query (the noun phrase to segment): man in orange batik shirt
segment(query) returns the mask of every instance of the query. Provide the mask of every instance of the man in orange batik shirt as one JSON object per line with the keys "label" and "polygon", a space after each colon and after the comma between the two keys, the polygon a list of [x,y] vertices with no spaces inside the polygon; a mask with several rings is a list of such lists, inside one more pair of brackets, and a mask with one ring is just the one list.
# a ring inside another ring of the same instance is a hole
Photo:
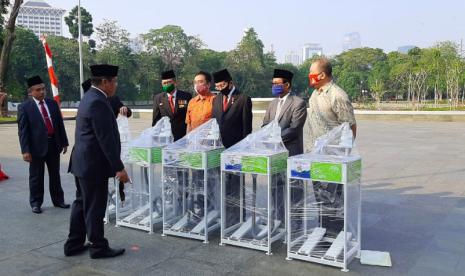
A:
{"label": "man in orange batik shirt", "polygon": [[187,129],[187,133],[209,120],[212,116],[212,104],[215,96],[210,90],[211,80],[211,76],[208,72],[200,71],[195,75],[194,82],[194,89],[197,94],[188,104],[186,119]]}

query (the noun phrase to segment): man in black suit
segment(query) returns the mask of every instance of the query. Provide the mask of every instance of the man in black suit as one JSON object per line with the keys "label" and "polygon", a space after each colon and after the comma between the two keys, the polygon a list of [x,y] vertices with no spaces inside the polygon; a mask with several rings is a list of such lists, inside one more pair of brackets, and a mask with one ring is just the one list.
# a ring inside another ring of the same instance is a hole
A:
{"label": "man in black suit", "polygon": [[[225,148],[229,148],[243,139],[252,132],[252,103],[250,97],[240,92],[235,86],[227,69],[224,69],[213,74],[216,90],[221,92],[215,99],[213,103],[212,117],[216,119],[219,126],[222,142]],[[226,196],[231,199],[238,200],[240,193],[240,179],[238,175],[228,174],[226,180]],[[234,204],[229,204],[226,208],[228,224],[234,224],[238,222],[240,217],[240,210],[239,201]]]}
{"label": "man in black suit", "polygon": [[[108,98],[108,100],[116,118],[118,117],[118,114],[128,117],[128,118],[132,116],[132,110],[128,107],[123,104],[118,96],[114,95],[114,96]],[[91,79],[88,79],[81,84],[81,85],[85,94],[91,87]]]}
{"label": "man in black suit", "polygon": [[188,104],[192,97],[190,93],[179,90],[176,87],[176,77],[173,70],[171,70],[162,72],[161,77],[162,91],[165,93],[160,93],[154,96],[153,111],[153,116],[152,127],[163,117],[167,115],[170,119],[171,127],[174,139],[176,141],[185,135],[187,126],[185,122]]}
{"label": "man in black suit", "polygon": [[39,75],[28,79],[28,94],[33,96],[18,106],[18,132],[22,155],[24,161],[29,162],[29,174],[30,204],[33,212],[38,214],[42,212],[41,207],[43,202],[44,190],[44,174],[45,164],[47,165],[49,176],[49,186],[51,198],[55,207],[65,208],[69,208],[69,204],[65,204],[64,199],[64,194],[61,186],[60,171],[60,153],[66,154],[68,142],[62,116],[57,103],[53,100],[45,98],[45,86]]}
{"label": "man in black suit", "polygon": [[71,215],[70,230],[67,241],[64,246],[64,252],[66,256],[76,255],[88,247],[84,244],[87,236],[89,244],[90,258],[99,258],[114,257],[124,253],[124,249],[113,249],[109,247],[108,242],[104,237],[104,225],[103,220],[107,203],[108,187],[108,178],[116,177],[123,183],[130,181],[120,158],[120,143],[117,123],[107,98],[112,96],[116,93],[118,67],[110,65],[103,64],[91,66],[92,78],[92,85],[81,101],[76,119],[75,143],[70,162],[70,171],[78,180],[76,199],[73,203]]}
{"label": "man in black suit", "polygon": [[212,117],[216,118],[217,122],[219,126],[223,145],[228,148],[245,138],[252,130],[252,103],[250,97],[240,92],[235,86],[227,69],[224,69],[213,74],[216,90],[220,91],[220,95],[215,98],[213,105]]}

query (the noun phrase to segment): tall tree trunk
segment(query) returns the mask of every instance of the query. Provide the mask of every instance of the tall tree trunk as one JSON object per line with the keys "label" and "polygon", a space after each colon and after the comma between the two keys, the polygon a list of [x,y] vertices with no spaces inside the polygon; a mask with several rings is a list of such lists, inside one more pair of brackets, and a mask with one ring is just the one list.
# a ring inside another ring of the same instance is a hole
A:
{"label": "tall tree trunk", "polygon": [[20,7],[24,0],[15,0],[14,2],[6,28],[6,34],[0,57],[0,88],[3,88],[4,86],[8,63],[12,47],[15,36],[15,29],[16,19],[18,15]]}

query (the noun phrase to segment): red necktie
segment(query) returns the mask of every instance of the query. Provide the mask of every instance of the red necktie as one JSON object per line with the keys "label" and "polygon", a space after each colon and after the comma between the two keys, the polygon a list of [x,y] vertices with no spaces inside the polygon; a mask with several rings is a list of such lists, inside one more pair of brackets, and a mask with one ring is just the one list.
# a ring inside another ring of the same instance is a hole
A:
{"label": "red necktie", "polygon": [[223,111],[226,111],[228,103],[228,97],[227,96],[223,96],[224,100],[223,101]]}
{"label": "red necktie", "polygon": [[47,134],[50,138],[54,133],[54,130],[50,119],[48,115],[47,111],[44,105],[44,100],[40,101],[40,107],[42,115],[44,119],[47,130]]}
{"label": "red necktie", "polygon": [[174,114],[175,107],[174,106],[172,99],[173,98],[172,94],[168,94],[169,102],[170,107],[173,114]]}

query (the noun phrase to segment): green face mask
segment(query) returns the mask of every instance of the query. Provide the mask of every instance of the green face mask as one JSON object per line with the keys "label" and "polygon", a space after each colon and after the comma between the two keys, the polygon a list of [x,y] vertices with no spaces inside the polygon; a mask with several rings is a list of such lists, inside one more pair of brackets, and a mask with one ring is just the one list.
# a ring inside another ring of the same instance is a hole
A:
{"label": "green face mask", "polygon": [[175,90],[175,88],[174,84],[170,84],[162,86],[162,91],[165,92],[170,93]]}

